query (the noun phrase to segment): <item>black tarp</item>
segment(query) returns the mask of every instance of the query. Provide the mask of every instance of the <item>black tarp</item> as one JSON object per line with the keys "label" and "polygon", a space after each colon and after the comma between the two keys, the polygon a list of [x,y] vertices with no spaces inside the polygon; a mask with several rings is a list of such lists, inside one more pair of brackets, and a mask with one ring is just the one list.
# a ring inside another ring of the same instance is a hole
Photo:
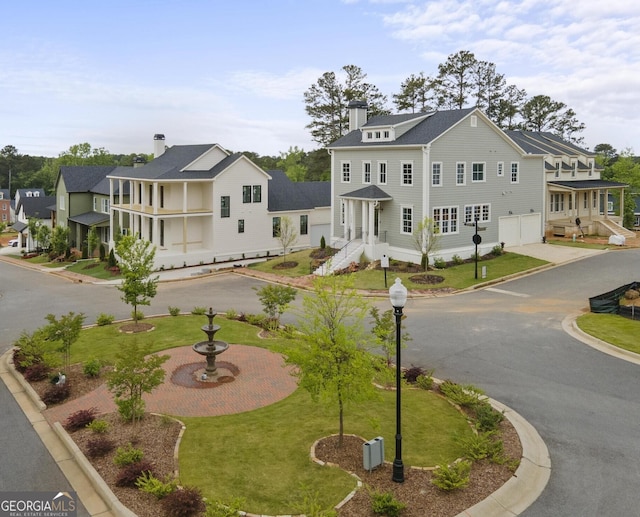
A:
{"label": "black tarp", "polygon": [[[621,307],[619,301],[626,291],[630,289],[638,289],[640,282],[632,282],[632,283],[624,285],[606,293],[605,293],[589,298],[590,311],[594,313],[604,313],[621,314]],[[624,316],[631,317],[631,307],[625,308],[623,307],[625,313]],[[635,312],[640,312],[640,310],[636,310]]]}

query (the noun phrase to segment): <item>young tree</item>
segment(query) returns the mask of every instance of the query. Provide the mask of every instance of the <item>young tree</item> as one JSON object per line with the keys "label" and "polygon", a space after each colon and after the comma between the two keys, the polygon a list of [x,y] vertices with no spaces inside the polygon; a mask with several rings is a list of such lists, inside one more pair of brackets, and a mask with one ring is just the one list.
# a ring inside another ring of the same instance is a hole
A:
{"label": "young tree", "polygon": [[87,238],[88,254],[89,258],[93,258],[94,254],[99,242],[99,239],[96,228],[93,226],[91,226],[88,233]]}
{"label": "young tree", "polygon": [[142,305],[150,305],[150,301],[157,293],[158,276],[150,277],[154,270],[155,249],[149,241],[138,239],[134,236],[128,235],[122,238],[115,249],[118,257],[118,261],[123,280],[118,289],[123,293],[122,300],[133,307],[133,313],[134,325],[138,322],[137,306]]}
{"label": "young tree", "polygon": [[159,356],[156,354],[150,355],[151,344],[143,348],[135,341],[130,344],[122,345],[120,351],[116,356],[116,360],[113,371],[109,373],[107,384],[108,388],[114,395],[118,410],[123,419],[135,423],[141,419],[144,413],[145,404],[142,398],[143,393],[150,393],[157,387],[163,383],[165,375],[162,365],[169,359],[168,355]]}
{"label": "young tree", "polygon": [[[391,366],[392,360],[396,353],[396,333],[395,318],[393,308],[380,313],[378,308],[374,306],[370,309],[370,314],[374,321],[374,324],[371,330],[377,347],[381,349],[386,359],[387,366]],[[403,330],[401,339],[403,348],[406,346],[406,341],[412,340],[409,333]],[[403,314],[402,319],[407,317]]]}
{"label": "young tree", "polygon": [[42,223],[38,218],[28,217],[28,232],[30,244],[31,244],[29,248],[32,249],[37,248],[38,236],[38,231]]}
{"label": "young tree", "polygon": [[273,284],[269,284],[256,291],[263,306],[263,310],[273,323],[274,327],[278,328],[281,316],[287,309],[290,303],[295,299],[297,292],[293,287]]}
{"label": "young tree", "polygon": [[344,430],[344,409],[350,404],[370,399],[376,395],[373,381],[375,370],[372,355],[364,348],[370,338],[362,323],[369,309],[367,302],[353,290],[353,279],[347,276],[328,276],[315,279],[312,295],[305,296],[303,302],[303,311],[299,326],[304,335],[304,345],[291,351],[286,362],[297,365],[296,374],[300,380],[300,385],[309,392],[313,400],[323,402],[337,409],[339,420],[339,444],[342,445]]}
{"label": "young tree", "polygon": [[62,316],[58,320],[53,314],[49,314],[45,317],[49,323],[43,330],[44,334],[49,341],[57,341],[61,344],[59,349],[63,355],[64,368],[68,369],[70,365],[70,353],[72,344],[78,339],[85,317],[83,313],[77,314],[70,312]]}
{"label": "young tree", "polygon": [[276,237],[283,249],[283,263],[285,260],[287,249],[297,241],[298,235],[293,222],[291,218],[287,216],[282,216],[280,219],[280,225],[276,232]]}
{"label": "young tree", "polygon": [[51,252],[56,256],[60,256],[64,255],[68,246],[68,243],[70,231],[68,227],[59,225],[57,225],[53,230],[51,236]]}
{"label": "young tree", "polygon": [[421,221],[419,222],[412,235],[414,247],[421,255],[421,265],[424,271],[427,271],[429,264],[429,254],[437,251],[439,243],[439,235],[438,230],[431,218],[426,217]]}
{"label": "young tree", "polygon": [[37,239],[40,245],[43,250],[48,250],[50,245],[51,233],[51,229],[49,226],[42,224],[38,229],[37,235]]}

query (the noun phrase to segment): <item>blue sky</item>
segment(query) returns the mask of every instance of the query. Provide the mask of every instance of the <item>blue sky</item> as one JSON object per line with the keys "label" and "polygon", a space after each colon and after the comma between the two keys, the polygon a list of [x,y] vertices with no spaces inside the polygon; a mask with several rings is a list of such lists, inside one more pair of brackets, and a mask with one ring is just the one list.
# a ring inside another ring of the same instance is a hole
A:
{"label": "blue sky", "polygon": [[627,0],[532,0],[510,1],[470,0],[178,0],[81,0],[28,0],[3,3],[0,21],[0,148],[12,144],[23,154],[55,156],[82,141],[115,153],[152,152],[154,133],[166,134],[166,144],[217,143],[233,151],[248,150],[264,155],[277,155],[295,145],[308,151],[318,148],[305,126],[310,122],[304,110],[303,93],[326,71],[338,72],[346,64],[357,65],[390,101],[410,74],[434,75],[449,55],[464,49],[473,52],[478,59],[493,62],[509,83],[525,89],[530,96],[541,94],[566,103],[586,125],[585,146],[591,148],[604,141],[619,150],[640,148],[640,4]]}

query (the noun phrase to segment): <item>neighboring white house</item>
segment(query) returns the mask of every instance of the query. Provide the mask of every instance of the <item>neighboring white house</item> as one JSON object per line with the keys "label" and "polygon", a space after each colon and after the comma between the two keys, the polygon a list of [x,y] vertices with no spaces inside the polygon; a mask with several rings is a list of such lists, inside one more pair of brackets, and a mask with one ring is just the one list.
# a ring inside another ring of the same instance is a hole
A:
{"label": "neighboring white house", "polygon": [[[125,169],[120,167],[108,175],[110,186],[110,247],[114,246],[113,229],[118,228],[125,233],[136,234],[156,245],[156,268],[169,268],[261,257],[283,253],[277,237],[278,224],[284,216],[290,217],[296,225],[299,237],[293,248],[298,249],[318,244],[321,236],[330,229],[330,187],[327,182],[293,183],[280,171],[266,172],[241,153],[231,153],[217,144],[164,146],[164,135],[155,135],[154,160],[142,166]],[[116,192],[129,192],[128,200]]]}
{"label": "neighboring white house", "polygon": [[34,195],[27,195],[17,196],[16,211],[16,221],[13,226],[14,230],[18,231],[19,247],[28,247],[28,249],[34,249],[37,245],[37,236],[30,235],[28,224],[30,219],[36,219],[40,225],[45,225],[52,229],[52,215],[55,210],[55,197],[42,195],[38,192]]}
{"label": "neighboring white house", "polygon": [[[365,102],[350,102],[350,132],[327,147],[331,155],[332,245],[339,247],[346,245],[349,256],[337,256],[333,268],[343,267],[363,253],[371,260],[384,256],[420,263],[420,252],[415,248],[414,231],[425,216],[432,220],[439,234],[438,248],[431,256],[449,260],[455,255],[466,259],[475,252],[474,234],[477,219],[481,242],[477,250],[483,255],[497,245],[516,246],[541,241],[560,213],[552,203],[558,198],[550,196],[560,191],[600,192],[625,186],[614,182],[602,182],[592,154],[564,142],[553,135],[518,132],[505,133],[477,108],[382,116],[367,119]],[[566,181],[590,181],[588,185],[562,183],[566,176],[554,177],[548,165],[558,159],[560,146],[563,151],[561,162],[572,166]],[[570,217],[579,214],[589,222],[596,217],[597,209],[577,210],[574,196],[570,211],[561,214],[568,224]],[[535,144],[531,140],[544,140],[547,145]]]}

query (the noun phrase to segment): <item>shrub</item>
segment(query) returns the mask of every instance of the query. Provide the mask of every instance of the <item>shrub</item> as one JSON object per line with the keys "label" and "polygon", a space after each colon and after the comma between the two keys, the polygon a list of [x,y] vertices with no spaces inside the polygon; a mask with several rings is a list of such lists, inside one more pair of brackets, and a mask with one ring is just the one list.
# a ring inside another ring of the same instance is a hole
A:
{"label": "shrub", "polygon": [[99,326],[106,326],[112,324],[115,319],[116,318],[112,315],[103,313],[100,313],[97,318],[95,323]]}
{"label": "shrub", "polygon": [[479,432],[491,431],[496,430],[504,418],[503,412],[500,412],[491,407],[491,405],[485,402],[477,405],[475,409],[476,417],[476,427]]}
{"label": "shrub", "polygon": [[49,405],[57,404],[62,402],[68,398],[70,394],[70,387],[68,383],[63,384],[50,386],[44,393],[42,397],[42,401],[48,406]]}
{"label": "shrub", "polygon": [[100,434],[106,433],[109,429],[110,425],[107,421],[98,419],[94,419],[93,421],[89,423],[86,427],[95,433]]}
{"label": "shrub", "polygon": [[416,386],[424,390],[432,390],[434,381],[433,380],[432,374],[433,373],[430,372],[420,375],[416,378]]}
{"label": "shrub", "polygon": [[92,359],[83,364],[83,372],[86,377],[95,378],[99,376],[102,368],[102,362],[98,359]]}
{"label": "shrub", "polygon": [[193,315],[205,315],[206,313],[206,308],[204,307],[195,306],[192,310],[191,313]]}
{"label": "shrub", "polygon": [[502,456],[503,450],[503,441],[495,439],[495,432],[491,431],[471,435],[456,439],[457,443],[461,446],[465,457],[474,461]]}
{"label": "shrub", "polygon": [[137,479],[146,473],[152,474],[152,467],[151,463],[145,460],[141,460],[127,465],[122,468],[121,469],[116,479],[116,486],[121,487],[129,487],[134,488],[136,486]]}
{"label": "shrub", "polygon": [[47,378],[51,370],[50,367],[43,363],[34,363],[26,368],[23,375],[26,380],[30,382],[35,382],[43,380]]}
{"label": "shrub", "polygon": [[501,256],[504,252],[503,247],[500,245],[494,245],[492,249],[491,254],[495,256]]}
{"label": "shrub", "polygon": [[404,370],[402,375],[407,382],[411,384],[415,384],[419,376],[427,374],[423,368],[411,365],[411,368]]}
{"label": "shrub", "polygon": [[107,263],[107,267],[109,268],[113,268],[117,267],[117,261],[115,257],[114,249],[112,248],[109,253]]}
{"label": "shrub", "polygon": [[441,464],[437,465],[433,473],[432,483],[443,491],[450,491],[466,487],[469,483],[471,466],[471,462],[467,460],[462,460],[451,464],[453,465]]}
{"label": "shrub", "polygon": [[456,265],[460,265],[464,263],[464,261],[459,255],[455,254],[452,257],[452,262]]}
{"label": "shrub", "polygon": [[265,315],[261,314],[247,314],[246,317],[246,322],[252,325],[264,328],[265,323],[266,325],[267,318]]}
{"label": "shrub", "polygon": [[228,309],[225,314],[226,319],[230,320],[234,320],[238,318],[238,314],[236,310],[232,309]]}
{"label": "shrub", "polygon": [[139,310],[133,310],[135,311],[131,311],[131,319],[139,321],[144,319],[145,316],[143,312]]}
{"label": "shrub", "polygon": [[87,425],[94,421],[98,410],[96,407],[92,407],[88,409],[82,409],[75,412],[68,417],[65,422],[63,427],[68,431],[71,432],[87,427]]}
{"label": "shrub", "polygon": [[442,269],[446,268],[447,264],[445,260],[441,257],[438,257],[434,259],[434,267],[439,268],[437,269]]}
{"label": "shrub", "polygon": [[169,306],[168,309],[169,314],[172,316],[177,316],[179,315],[181,311],[179,307],[175,307]]}
{"label": "shrub", "polygon": [[162,499],[162,506],[167,517],[191,517],[197,515],[206,511],[206,506],[199,489],[195,487],[185,487],[182,489],[176,490]]}
{"label": "shrub", "polygon": [[110,452],[115,448],[115,442],[107,437],[105,436],[101,436],[89,439],[87,442],[87,453],[90,457],[95,458],[104,456]]}
{"label": "shrub", "polygon": [[152,495],[158,499],[162,499],[177,489],[177,480],[168,480],[164,482],[155,477],[149,471],[145,471],[135,480],[135,485],[139,490]]}
{"label": "shrub", "polygon": [[51,348],[51,342],[47,341],[46,336],[43,330],[39,329],[31,333],[23,332],[13,346],[18,348],[14,352],[13,357],[14,365],[18,371],[23,372],[30,366],[37,363],[43,363],[53,367],[59,365],[59,355]]}
{"label": "shrub", "polygon": [[102,262],[104,262],[106,257],[106,249],[104,243],[101,243],[99,247],[99,260]]}
{"label": "shrub", "polygon": [[445,380],[440,386],[440,389],[443,394],[453,402],[463,407],[475,407],[480,401],[480,397],[485,393],[478,388],[471,385],[461,385],[449,380]]}
{"label": "shrub", "polygon": [[320,243],[320,247],[321,249],[325,249],[326,247],[326,241],[324,235],[322,235],[321,238]]}
{"label": "shrub", "polygon": [[142,450],[132,447],[134,446],[130,443],[125,447],[118,447],[113,461],[117,466],[122,467],[136,463],[142,460],[144,454]]}
{"label": "shrub", "polygon": [[372,511],[376,514],[391,517],[397,517],[406,508],[406,504],[399,501],[395,498],[392,492],[385,492],[373,491],[371,494]]}

